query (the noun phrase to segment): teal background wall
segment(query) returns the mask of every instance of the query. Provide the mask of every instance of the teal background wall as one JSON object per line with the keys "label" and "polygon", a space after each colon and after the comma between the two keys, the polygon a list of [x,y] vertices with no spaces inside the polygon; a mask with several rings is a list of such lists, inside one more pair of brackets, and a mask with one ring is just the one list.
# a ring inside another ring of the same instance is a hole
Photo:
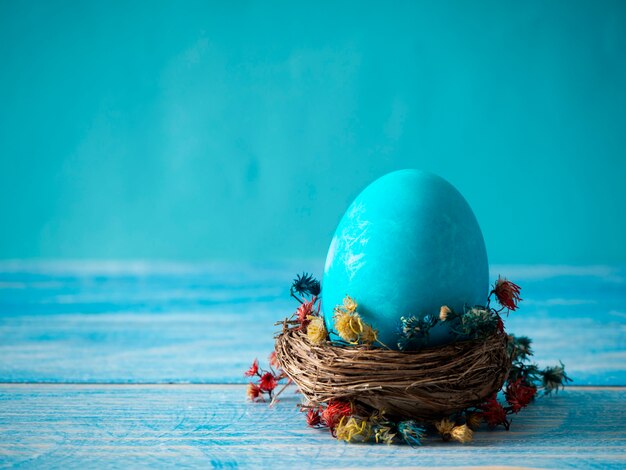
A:
{"label": "teal background wall", "polygon": [[276,259],[281,258],[323,258],[336,224],[350,201],[373,179],[395,169],[414,167],[437,172],[457,186],[470,202],[483,228],[491,263],[626,263],[626,1],[382,2],[120,2],[0,1],[0,258]]}

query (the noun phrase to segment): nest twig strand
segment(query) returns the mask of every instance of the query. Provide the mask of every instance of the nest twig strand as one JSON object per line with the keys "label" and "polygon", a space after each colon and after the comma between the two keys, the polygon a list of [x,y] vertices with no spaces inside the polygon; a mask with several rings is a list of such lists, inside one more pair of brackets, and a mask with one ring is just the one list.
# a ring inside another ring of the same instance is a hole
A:
{"label": "nest twig strand", "polygon": [[507,376],[511,363],[507,350],[507,335],[498,332],[482,341],[465,341],[413,352],[403,352],[360,346],[339,347],[328,344],[317,346],[311,343],[304,332],[295,328],[286,328],[276,338],[276,355],[284,371],[298,386],[305,397],[314,404],[324,403],[332,399],[350,400],[384,411],[387,415],[424,420],[438,419],[478,404],[501,388]]}

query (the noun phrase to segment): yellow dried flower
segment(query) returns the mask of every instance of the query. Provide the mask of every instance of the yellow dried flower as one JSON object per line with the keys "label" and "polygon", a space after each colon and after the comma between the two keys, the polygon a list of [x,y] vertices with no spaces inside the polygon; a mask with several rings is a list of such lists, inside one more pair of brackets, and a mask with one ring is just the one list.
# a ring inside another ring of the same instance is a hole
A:
{"label": "yellow dried flower", "polygon": [[327,337],[327,333],[324,322],[323,318],[314,315],[310,315],[306,317],[309,322],[307,329],[307,336],[310,342],[315,345],[320,345],[325,341]]}
{"label": "yellow dried flower", "polygon": [[376,443],[383,443],[388,445],[392,444],[396,433],[391,432],[392,427],[380,425],[375,428],[376,430],[374,435]]}
{"label": "yellow dried flower", "polygon": [[350,443],[353,442],[365,442],[371,437],[372,431],[370,423],[364,419],[352,417],[346,418],[344,415],[335,429],[337,440],[342,440]]}
{"label": "yellow dried flower", "polygon": [[435,424],[437,430],[444,440],[446,441],[450,440],[452,431],[455,426],[453,422],[447,419],[443,419]]}
{"label": "yellow dried flower", "polygon": [[373,344],[376,340],[377,342],[377,330],[374,330],[370,325],[364,324],[363,326],[363,330],[360,338],[362,343],[367,344]]}
{"label": "yellow dried flower", "polygon": [[477,430],[479,427],[482,421],[482,416],[478,413],[467,413],[466,416],[466,423],[469,428],[473,430]]}
{"label": "yellow dried flower", "polygon": [[357,304],[354,299],[347,294],[343,301],[343,305],[337,305],[334,309],[334,329],[340,338],[351,344],[372,344],[377,341],[382,345],[378,339],[378,331],[374,329],[371,325],[366,324],[356,310]]}
{"label": "yellow dried flower", "polygon": [[452,430],[450,434],[453,439],[461,443],[466,443],[471,441],[473,437],[473,432],[466,424],[459,426],[455,426]]}
{"label": "yellow dried flower", "polygon": [[343,307],[347,312],[352,313],[356,311],[358,305],[355,300],[348,295],[347,294],[343,301]]}
{"label": "yellow dried flower", "polygon": [[443,305],[445,306],[441,306],[440,311],[439,317],[442,322],[445,322],[450,314],[452,313],[451,309],[447,306]]}
{"label": "yellow dried flower", "polygon": [[356,344],[362,332],[362,323],[360,317],[357,312],[351,313],[339,311],[335,315],[335,329],[340,337],[349,343]]}

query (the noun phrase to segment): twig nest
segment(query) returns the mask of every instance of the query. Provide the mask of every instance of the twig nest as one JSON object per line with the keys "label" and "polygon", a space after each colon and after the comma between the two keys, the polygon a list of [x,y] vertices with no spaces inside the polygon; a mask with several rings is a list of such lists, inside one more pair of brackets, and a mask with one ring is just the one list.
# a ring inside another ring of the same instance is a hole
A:
{"label": "twig nest", "polygon": [[383,411],[388,415],[421,420],[431,420],[450,415],[480,403],[501,389],[511,366],[511,359],[507,351],[507,334],[497,331],[485,339],[459,342],[410,352],[404,352],[360,345],[352,346],[337,346],[327,342],[317,345],[313,344],[301,328],[286,328],[276,337],[275,352],[283,371],[297,384],[304,397],[314,404],[326,403],[334,399],[348,400]]}

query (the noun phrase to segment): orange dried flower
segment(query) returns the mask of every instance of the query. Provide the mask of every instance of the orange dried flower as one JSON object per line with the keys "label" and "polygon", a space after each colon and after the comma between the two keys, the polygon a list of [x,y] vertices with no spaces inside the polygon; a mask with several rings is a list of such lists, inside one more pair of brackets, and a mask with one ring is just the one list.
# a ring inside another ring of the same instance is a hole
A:
{"label": "orange dried flower", "polygon": [[314,305],[317,299],[315,297],[310,301],[304,302],[300,305],[296,311],[296,319],[301,324],[300,328],[304,328],[308,325],[310,321],[308,317],[314,314]]}
{"label": "orange dried flower", "polygon": [[247,387],[247,394],[248,398],[252,401],[255,401],[261,397],[261,395],[262,391],[261,391],[260,387],[253,383],[249,383]]}
{"label": "orange dried flower", "polygon": [[258,374],[259,366],[258,359],[255,359],[253,363],[249,369],[244,373],[244,376],[250,377]]}
{"label": "orange dried flower", "polygon": [[259,384],[261,391],[269,392],[273,390],[277,385],[277,380],[275,376],[270,372],[266,372],[260,377]]}
{"label": "orange dried flower", "polygon": [[306,419],[308,426],[313,427],[317,427],[321,426],[322,422],[321,416],[320,413],[319,408],[311,408],[307,413]]}
{"label": "orange dried flower", "polygon": [[521,378],[518,378],[515,382],[509,383],[506,390],[505,395],[507,402],[511,405],[513,412],[518,413],[523,408],[527,406],[533,399],[536,393],[536,388],[523,382]]}
{"label": "orange dried flower", "polygon": [[488,399],[480,406],[481,412],[481,416],[490,427],[495,427],[499,425],[503,425],[508,430],[510,424],[506,417],[506,411],[498,401],[495,394]]}
{"label": "orange dried flower", "polygon": [[505,278],[499,277],[492,290],[501,306],[513,311],[517,309],[518,303],[522,300],[520,296],[521,287],[510,281]]}
{"label": "orange dried flower", "polygon": [[350,416],[352,412],[352,408],[350,403],[336,400],[331,400],[321,414],[321,418],[324,424],[329,427],[334,436],[334,431],[340,420],[344,417]]}
{"label": "orange dried flower", "polygon": [[270,366],[274,367],[275,368],[280,369],[280,364],[278,361],[275,350],[269,356],[269,358],[268,358]]}

